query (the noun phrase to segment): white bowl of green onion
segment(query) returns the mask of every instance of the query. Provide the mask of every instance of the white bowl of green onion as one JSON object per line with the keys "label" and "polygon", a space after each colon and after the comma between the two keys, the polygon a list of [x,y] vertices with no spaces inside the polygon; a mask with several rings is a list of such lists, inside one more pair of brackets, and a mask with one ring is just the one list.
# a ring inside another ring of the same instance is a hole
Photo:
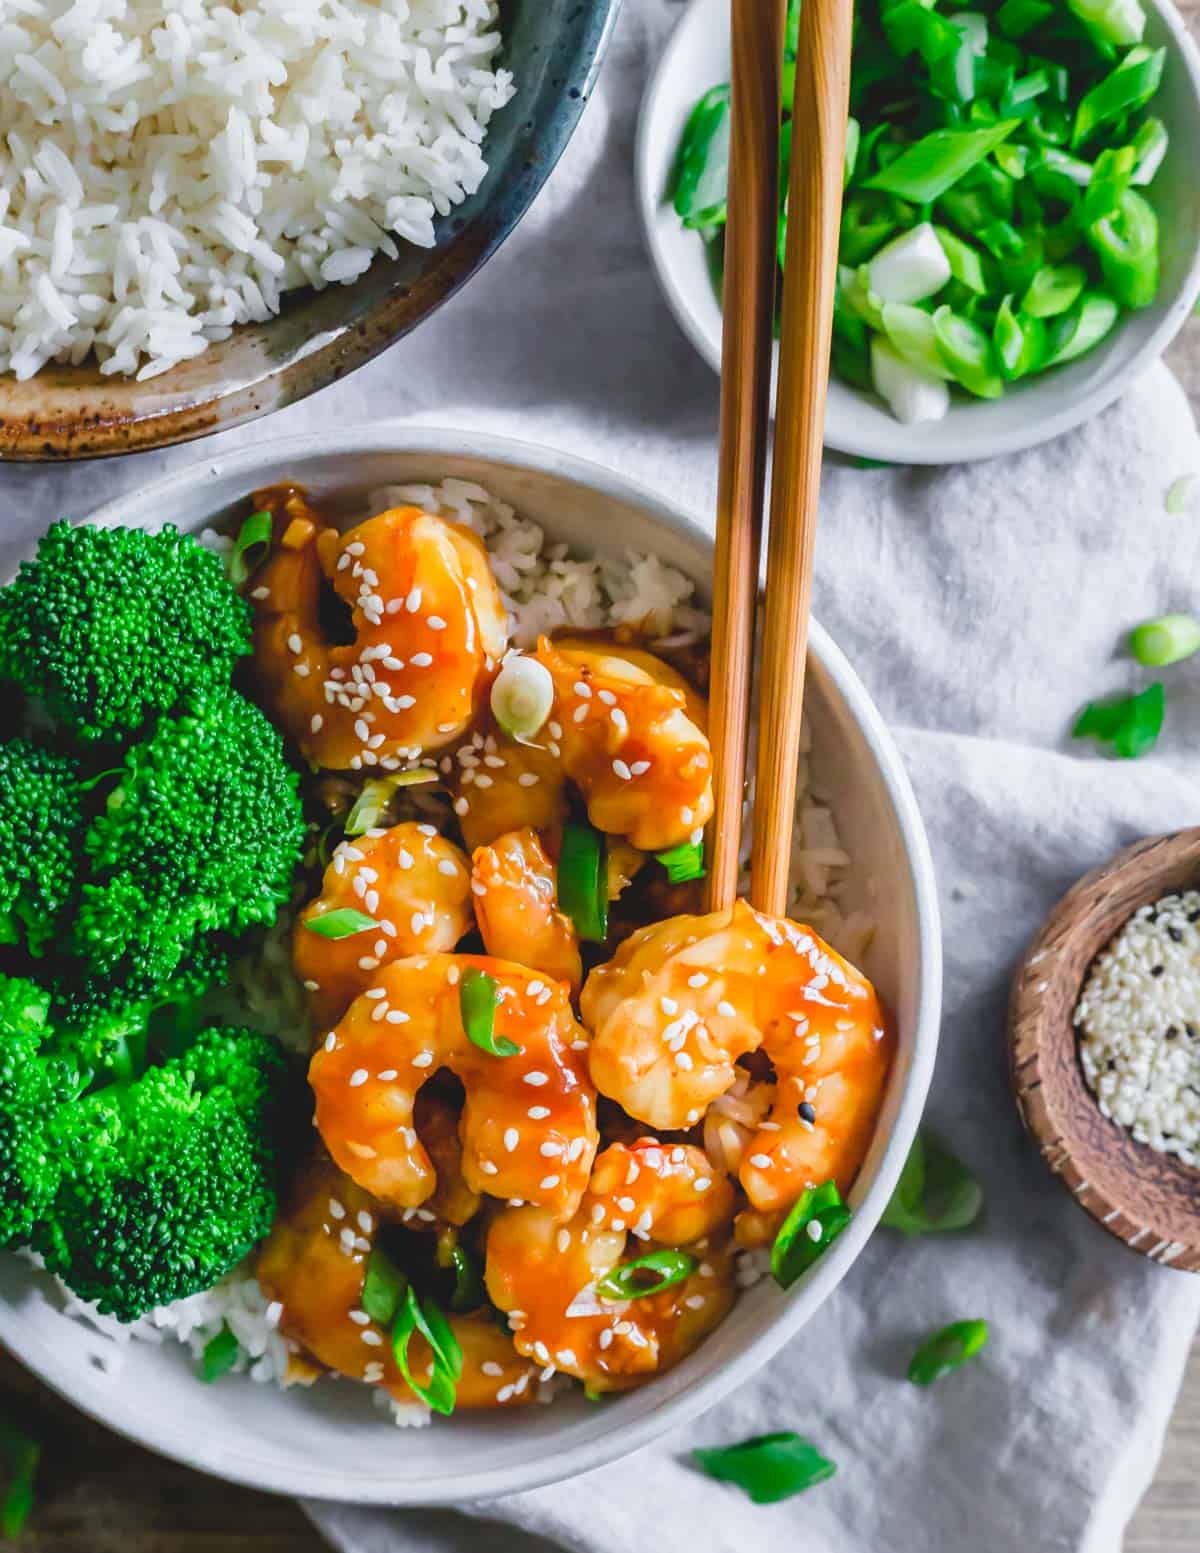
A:
{"label": "white bowl of green onion", "polygon": [[[979,0],[958,11],[911,0],[869,0],[857,12],[832,368],[825,437],[827,447],[873,461],[932,464],[991,457],[1049,440],[1106,407],[1159,356],[1195,306],[1200,289],[1200,56],[1171,0]],[[650,253],[666,297],[685,333],[718,371],[721,351],[721,286],[728,150],[729,8],[726,0],[691,0],[646,92],[637,139],[638,198]],[[798,0],[790,0],[785,96],[793,67]],[[791,116],[784,115],[783,155],[786,166]]]}

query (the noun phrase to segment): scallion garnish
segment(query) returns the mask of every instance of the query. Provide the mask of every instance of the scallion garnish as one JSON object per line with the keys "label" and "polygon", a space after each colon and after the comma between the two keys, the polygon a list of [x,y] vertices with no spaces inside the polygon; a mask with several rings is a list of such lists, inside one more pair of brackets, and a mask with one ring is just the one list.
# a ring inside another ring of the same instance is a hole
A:
{"label": "scallion garnish", "polygon": [[629,1300],[655,1295],[686,1280],[695,1270],[697,1262],[691,1254],[676,1249],[660,1249],[615,1267],[596,1284],[596,1293],[603,1298],[613,1300]]}
{"label": "scallion garnish", "polygon": [[520,741],[532,739],[542,728],[550,716],[554,700],[554,682],[549,670],[536,658],[520,654],[513,654],[505,660],[491,688],[490,697],[491,710],[500,728],[510,737]]}
{"label": "scallion garnish", "polygon": [[1180,516],[1187,512],[1192,497],[1200,483],[1200,476],[1195,473],[1187,473],[1175,479],[1167,490],[1164,500],[1165,511],[1172,516]]}
{"label": "scallion garnish", "polygon": [[733,1484],[742,1489],[755,1504],[770,1504],[786,1499],[832,1477],[838,1469],[814,1445],[793,1432],[786,1431],[750,1438],[732,1446],[693,1450],[691,1454],[698,1467],[710,1477]]}
{"label": "scallion garnish", "polygon": [[498,986],[494,977],[475,966],[463,968],[459,982],[460,1013],[464,1031],[471,1043],[491,1055],[498,1057],[509,1057],[519,1054],[522,1048],[507,1038],[495,1034],[495,1016],[498,1003]]}
{"label": "scallion garnish", "polygon": [[485,1295],[477,1259],[463,1245],[458,1244],[450,1251],[449,1264],[454,1276],[454,1287],[449,1300],[450,1310],[457,1312],[465,1312],[473,1310],[483,1303]]}
{"label": "scallion garnish", "polygon": [[557,869],[557,895],[559,908],[569,916],[581,940],[603,943],[607,936],[608,916],[608,893],[604,835],[589,824],[571,822],[564,826]]}
{"label": "scallion garnish", "polygon": [[1140,663],[1149,667],[1163,667],[1181,661],[1200,650],[1200,620],[1188,615],[1174,614],[1148,621],[1135,628],[1130,636],[1130,648],[1133,656]]}
{"label": "scallion garnish", "polygon": [[670,883],[677,884],[701,878],[705,875],[703,847],[701,843],[688,841],[662,852],[655,853],[656,860],[666,869]]}
{"label": "scallion garnish", "polygon": [[307,918],[304,923],[306,929],[324,938],[338,940],[379,927],[378,921],[354,908],[338,908],[333,911]]}
{"label": "scallion garnish", "polygon": [[850,1221],[852,1212],[843,1203],[835,1182],[830,1180],[817,1187],[806,1189],[788,1214],[771,1247],[771,1273],[782,1288],[788,1288],[810,1267],[814,1264]]}
{"label": "scallion garnish", "polygon": [[0,1503],[0,1537],[7,1541],[15,1541],[23,1531],[33,1507],[36,1474],[41,1452],[40,1443],[6,1419],[0,1418],[0,1456],[7,1470],[8,1483]]}
{"label": "scallion garnish", "polygon": [[375,1247],[369,1254],[361,1297],[361,1307],[372,1320],[385,1328],[391,1325],[408,1285],[406,1276],[380,1247]]}
{"label": "scallion garnish", "polygon": [[201,1359],[201,1379],[207,1383],[213,1383],[232,1369],[238,1358],[240,1346],[236,1337],[227,1325],[223,1325],[221,1329],[204,1347]]}
{"label": "scallion garnish", "polygon": [[369,780],[363,786],[346,819],[343,829],[346,836],[357,836],[377,827],[396,792],[406,787],[436,783],[439,779],[437,771],[424,767],[417,767],[380,778]]}
{"label": "scallion garnish", "polygon": [[1121,758],[1137,758],[1153,747],[1161,731],[1165,709],[1165,690],[1162,682],[1155,682],[1138,694],[1087,704],[1071,732],[1074,738],[1094,737],[1102,743],[1110,744],[1115,755]]}
{"label": "scallion garnish", "polygon": [[958,1159],[924,1131],[915,1139],[890,1202],[882,1215],[881,1223],[909,1236],[966,1229],[977,1218],[984,1198],[980,1186]]}
{"label": "scallion garnish", "polygon": [[241,586],[265,559],[270,549],[272,534],[272,517],[268,511],[256,511],[244,520],[229,557],[228,572],[231,582],[236,586]]}
{"label": "scallion garnish", "polygon": [[[447,1416],[454,1410],[457,1381],[461,1378],[463,1361],[461,1348],[445,1316],[431,1299],[420,1300],[410,1283],[403,1293],[392,1331],[392,1348],[396,1363],[410,1389],[434,1411]],[[414,1330],[424,1337],[431,1350],[432,1372],[428,1386],[413,1379],[408,1356],[409,1344]]]}
{"label": "scallion garnish", "polygon": [[989,1329],[986,1320],[974,1319],[953,1323],[933,1335],[917,1349],[908,1367],[908,1379],[914,1384],[926,1386],[958,1368],[978,1353],[988,1341]]}

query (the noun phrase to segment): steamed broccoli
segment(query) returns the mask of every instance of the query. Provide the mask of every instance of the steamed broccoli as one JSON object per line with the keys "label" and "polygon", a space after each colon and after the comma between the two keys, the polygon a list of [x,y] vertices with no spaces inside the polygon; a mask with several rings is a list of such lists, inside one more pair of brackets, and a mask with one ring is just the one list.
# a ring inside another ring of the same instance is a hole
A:
{"label": "steamed broccoli", "polygon": [[83,814],[77,762],[73,758],[39,747],[21,738],[0,744],[0,858],[4,858],[0,882],[0,945],[24,945],[33,955],[40,955],[54,935],[60,913],[73,891],[83,830]]}
{"label": "steamed broccoli", "polygon": [[146,738],[127,751],[120,775],[84,839],[87,864],[71,946],[97,977],[135,989],[159,987],[188,965],[221,965],[221,938],[273,920],[288,893],[305,835],[297,777],[285,759],[281,737],[257,706],[229,690],[198,699],[177,717],[162,718]]}
{"label": "steamed broccoli", "polygon": [[236,659],[251,650],[250,609],[226,580],[221,559],[169,525],[152,534],[139,529],[104,528],[58,522],[43,535],[35,559],[23,564],[13,582],[0,592],[0,675],[44,703],[51,717],[85,740],[126,738],[156,712],[173,710],[185,695],[228,685]]}
{"label": "steamed broccoli", "polygon": [[249,1029],[207,1029],[185,1052],[132,1078],[114,1075],[88,1060],[88,1043],[47,1023],[48,997],[30,983],[0,977],[0,1244],[30,1244],[78,1295],[125,1321],[211,1285],[245,1256],[268,1231],[276,1210],[276,1119],[286,1067],[277,1042]]}

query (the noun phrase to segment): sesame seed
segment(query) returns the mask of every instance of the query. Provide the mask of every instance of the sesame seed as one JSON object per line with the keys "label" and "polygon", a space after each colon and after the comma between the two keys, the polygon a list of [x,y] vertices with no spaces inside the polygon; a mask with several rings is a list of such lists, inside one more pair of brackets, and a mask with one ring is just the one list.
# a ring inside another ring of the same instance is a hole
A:
{"label": "sesame seed", "polygon": [[698,1294],[694,1294],[687,1297],[684,1302],[688,1309],[698,1310],[704,1306],[706,1302],[705,1296]]}
{"label": "sesame seed", "polygon": [[479,1163],[480,1170],[485,1174],[491,1176],[498,1174],[498,1166],[490,1160],[481,1160]]}
{"label": "sesame seed", "polygon": [[708,1190],[712,1184],[711,1178],[705,1177],[698,1177],[693,1182],[693,1190],[698,1193],[702,1193]]}
{"label": "sesame seed", "polygon": [[338,1199],[330,1198],[328,1206],[329,1212],[331,1217],[336,1220],[341,1220],[345,1218],[346,1210],[343,1204]]}
{"label": "sesame seed", "polygon": [[427,1068],[432,1065],[434,1058],[434,1053],[427,1051],[423,1051],[416,1054],[412,1059],[412,1066],[419,1069]]}
{"label": "sesame seed", "polygon": [[292,632],[287,639],[287,644],[290,651],[294,654],[299,655],[303,650],[303,642],[299,634]]}
{"label": "sesame seed", "polygon": [[324,719],[321,713],[317,713],[312,716],[310,723],[310,732],[314,734],[318,733],[323,726]]}
{"label": "sesame seed", "polygon": [[530,1106],[527,1112],[529,1118],[535,1120],[541,1120],[549,1117],[551,1113],[549,1108],[540,1105]]}
{"label": "sesame seed", "polygon": [[809,1238],[815,1243],[819,1242],[822,1238],[824,1231],[820,1221],[814,1218],[810,1220],[806,1227],[806,1232]]}
{"label": "sesame seed", "polygon": [[503,1370],[501,1365],[495,1361],[491,1360],[482,1361],[480,1368],[482,1373],[491,1377],[497,1377],[503,1375]]}
{"label": "sesame seed", "polygon": [[349,1082],[349,1087],[359,1087],[367,1081],[369,1075],[367,1069],[359,1068],[354,1071],[350,1077]]}
{"label": "sesame seed", "polygon": [[750,1156],[749,1163],[759,1169],[765,1170],[770,1168],[772,1164],[771,1158],[763,1153],[756,1153]]}
{"label": "sesame seed", "polygon": [[381,1070],[377,1076],[380,1081],[389,1082],[395,1080],[398,1076],[398,1069],[390,1068],[385,1070]]}
{"label": "sesame seed", "polygon": [[378,958],[371,956],[361,956],[357,962],[358,968],[362,970],[374,970],[378,968],[380,963]]}
{"label": "sesame seed", "polygon": [[398,1025],[409,1022],[410,1017],[405,1011],[397,1009],[389,1009],[385,1019],[389,1024]]}
{"label": "sesame seed", "polygon": [[409,613],[415,614],[419,609],[422,601],[422,593],[420,588],[414,586],[407,595],[405,601],[405,607]]}
{"label": "sesame seed", "polygon": [[614,1334],[611,1329],[606,1328],[601,1330],[598,1337],[598,1346],[603,1350],[607,1350],[611,1345],[614,1339]]}
{"label": "sesame seed", "polygon": [[630,767],[631,772],[634,777],[641,776],[651,769],[651,762],[647,760],[643,759],[632,763]]}
{"label": "sesame seed", "polygon": [[539,1087],[544,1085],[549,1081],[547,1074],[538,1070],[531,1070],[523,1075],[523,1082],[534,1087]]}
{"label": "sesame seed", "polygon": [[324,1050],[331,1053],[336,1047],[336,1032],[332,1031],[327,1034],[324,1043]]}
{"label": "sesame seed", "polygon": [[539,1185],[539,1189],[547,1191],[552,1190],[559,1185],[561,1177],[556,1174],[551,1174],[542,1179]]}
{"label": "sesame seed", "polygon": [[349,1312],[349,1319],[357,1325],[364,1326],[368,1325],[371,1319],[365,1311],[359,1310],[353,1310]]}
{"label": "sesame seed", "polygon": [[551,1158],[560,1156],[563,1151],[563,1147],[561,1143],[553,1140],[548,1140],[540,1144],[539,1151],[542,1157]]}
{"label": "sesame seed", "polygon": [[517,1128],[513,1127],[509,1127],[505,1131],[503,1138],[503,1145],[507,1152],[514,1152],[519,1142],[519,1132]]}
{"label": "sesame seed", "polygon": [[626,781],[630,780],[632,774],[628,764],[619,758],[612,761],[612,769],[615,775],[620,779]]}
{"label": "sesame seed", "polygon": [[559,1254],[564,1254],[569,1248],[571,1241],[571,1235],[569,1230],[563,1227],[557,1231],[556,1238],[556,1248]]}
{"label": "sesame seed", "polygon": [[590,687],[585,681],[577,681],[573,686],[574,693],[584,699],[590,699],[592,692]]}
{"label": "sesame seed", "polygon": [[446,621],[440,617],[435,615],[431,615],[426,618],[426,623],[429,629],[436,631],[441,631],[446,629]]}
{"label": "sesame seed", "polygon": [[363,1343],[369,1346],[382,1346],[384,1340],[382,1334],[374,1330],[362,1330],[361,1339]]}

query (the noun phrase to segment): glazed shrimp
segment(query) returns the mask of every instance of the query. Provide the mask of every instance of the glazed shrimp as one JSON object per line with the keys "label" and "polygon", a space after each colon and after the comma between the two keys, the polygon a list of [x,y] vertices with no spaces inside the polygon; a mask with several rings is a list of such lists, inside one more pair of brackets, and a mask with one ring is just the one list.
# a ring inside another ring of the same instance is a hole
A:
{"label": "glazed shrimp", "polygon": [[555,689],[553,719],[561,729],[562,768],[583,795],[591,821],[601,831],[626,837],[640,851],[668,849],[687,840],[705,825],[712,812],[711,753],[706,735],[687,710],[700,700],[681,688],[678,674],[651,654],[606,643],[565,648],[542,637],[535,656],[550,671]]}
{"label": "glazed shrimp", "polygon": [[590,1073],[599,1092],[617,1101],[630,1115],[659,1130],[683,1129],[699,1122],[706,1107],[734,1083],[737,1058],[757,1048],[762,1037],[754,1016],[757,962],[755,955],[761,936],[746,907],[706,917],[677,916],[636,931],[620,945],[611,960],[590,972],[581,997],[581,1015],[594,1036],[589,1055]]}
{"label": "glazed shrimp", "polygon": [[471,886],[478,925],[488,954],[516,960],[578,990],[582,972],[577,932],[571,920],[557,909],[555,868],[535,831],[526,828],[500,837],[491,845],[477,849],[473,855]]}
{"label": "glazed shrimp", "polygon": [[436,1189],[420,1208],[402,1210],[401,1221],[430,1226],[437,1224],[462,1227],[472,1219],[481,1206],[481,1195],[467,1184],[463,1171],[463,1151],[456,1109],[427,1086],[418,1093],[414,1107],[414,1126],[421,1144],[425,1147],[436,1175]]}
{"label": "glazed shrimp", "polygon": [[[701,1149],[643,1138],[632,1146],[612,1145],[600,1156],[579,1212],[569,1224],[556,1226],[546,1211],[531,1207],[502,1209],[488,1231],[485,1281],[494,1304],[507,1313],[517,1351],[580,1378],[596,1390],[619,1390],[679,1362],[723,1319],[734,1299],[734,1281],[726,1229],[733,1212],[733,1191],[727,1180],[716,1178]],[[697,1265],[685,1280],[657,1294],[631,1299],[607,1298],[595,1286],[622,1262],[630,1231],[636,1236],[637,1256],[651,1246],[691,1246]]]}
{"label": "glazed shrimp", "polygon": [[555,700],[549,719],[533,740],[521,744],[493,728],[479,734],[440,765],[455,794],[455,807],[468,847],[487,845],[505,832],[527,826],[542,831],[553,830],[566,818],[568,779],[582,792],[592,823],[611,835],[626,837],[640,852],[668,848],[686,840],[711,814],[711,753],[703,730],[706,714],[703,700],[673,668],[647,651],[601,639],[569,638],[553,643],[542,637],[535,656],[552,673]]}
{"label": "glazed shrimp", "polygon": [[[320,895],[303,909],[293,932],[293,967],[307,990],[314,1023],[323,1031],[341,1017],[356,997],[370,985],[378,967],[419,952],[451,951],[472,925],[470,865],[465,855],[428,824],[409,822],[342,842],[335,850],[325,872]],[[376,928],[332,940],[313,930],[312,925],[329,913],[350,907],[375,920]]]}
{"label": "glazed shrimp", "polygon": [[[567,988],[524,967],[484,956],[434,955],[398,961],[383,969],[316,1051],[308,1073],[316,1099],[316,1123],[331,1155],[365,1190],[395,1210],[420,1207],[434,1192],[437,1173],[412,1123],[415,1098],[424,1083],[443,1067],[458,1075],[466,1095],[460,1126],[463,1178],[472,1191],[539,1204],[560,1220],[572,1216],[586,1187],[597,1144],[594,1092],[586,1071],[586,1034],[573,1016]],[[463,1027],[460,980],[467,970],[484,971],[496,989],[495,1040],[517,1045],[516,1055],[496,1056],[472,1043]]]}
{"label": "glazed shrimp", "polygon": [[[254,500],[273,512],[275,542],[270,556],[255,575],[251,598],[255,608],[254,673],[268,710],[313,764],[334,769],[398,768],[429,750],[436,750],[458,739],[471,721],[506,643],[507,617],[480,539],[468,530],[411,506],[382,513],[344,534],[323,523],[298,490],[258,492]],[[354,637],[348,645],[331,640],[322,617],[323,595],[330,584],[350,610]]]}
{"label": "glazed shrimp", "polygon": [[[282,1305],[278,1326],[285,1336],[328,1369],[371,1385],[383,1386],[401,1403],[418,1401],[394,1363],[389,1334],[361,1308],[368,1259],[381,1229],[378,1211],[367,1194],[323,1156],[310,1161],[294,1183],[291,1198],[259,1252],[256,1271],[265,1294]],[[475,1408],[518,1404],[535,1399],[538,1367],[518,1355],[509,1337],[485,1314],[448,1317],[463,1352],[463,1374],[456,1391],[456,1405]],[[417,1334],[410,1343],[410,1363],[417,1382],[427,1385],[432,1365],[428,1347]]]}
{"label": "glazed shrimp", "polygon": [[834,1178],[843,1190],[849,1187],[870,1141],[892,1051],[882,1013],[871,983],[808,928],[762,915],[740,901],[732,909],[703,917],[671,919],[639,931],[623,943],[610,963],[591,972],[581,998],[581,1015],[595,1034],[588,1065],[598,1090],[621,1104],[626,1111],[660,1128],[689,1125],[737,1079],[736,1058],[759,1048],[773,1063],[776,1079],[770,1110],[743,1148],[737,1174],[754,1210],[769,1214],[787,1208],[807,1185]]}

